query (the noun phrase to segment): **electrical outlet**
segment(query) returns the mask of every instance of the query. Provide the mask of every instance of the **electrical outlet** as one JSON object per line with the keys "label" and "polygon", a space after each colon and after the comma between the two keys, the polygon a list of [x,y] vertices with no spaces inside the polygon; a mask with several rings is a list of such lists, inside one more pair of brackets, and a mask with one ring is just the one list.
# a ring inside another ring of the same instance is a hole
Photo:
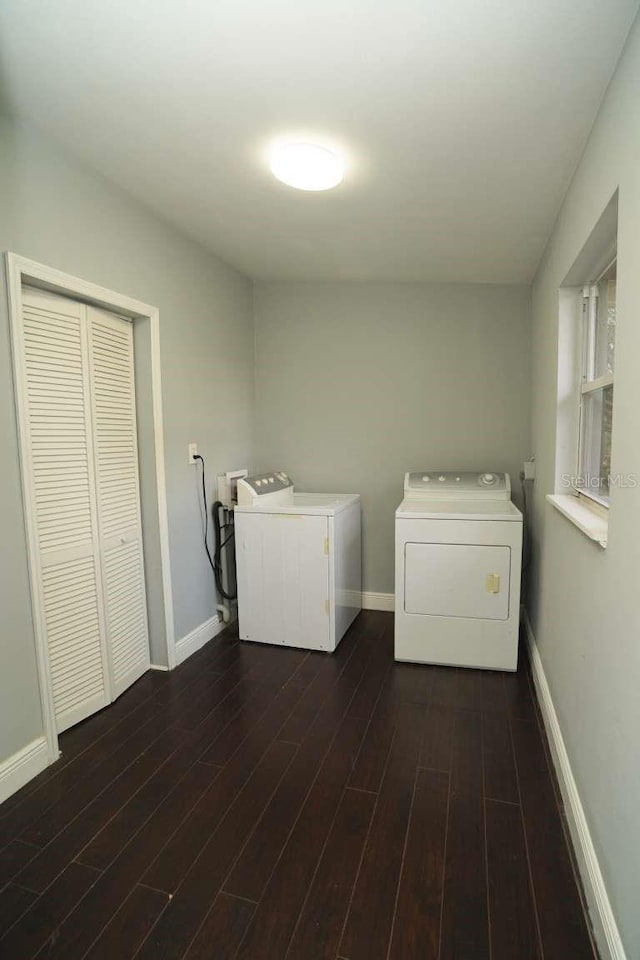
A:
{"label": "electrical outlet", "polygon": [[190,443],[188,446],[188,464],[194,464],[197,462],[195,458],[198,453],[198,447],[197,443]]}
{"label": "electrical outlet", "polygon": [[524,478],[526,481],[531,480],[535,480],[535,460],[536,459],[532,458],[524,462]]}

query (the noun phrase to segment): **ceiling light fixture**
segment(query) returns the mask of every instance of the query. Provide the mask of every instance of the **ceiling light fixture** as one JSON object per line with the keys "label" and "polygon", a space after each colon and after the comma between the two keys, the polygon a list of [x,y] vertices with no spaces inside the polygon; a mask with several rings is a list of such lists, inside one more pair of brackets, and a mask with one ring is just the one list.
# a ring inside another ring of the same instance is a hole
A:
{"label": "ceiling light fixture", "polygon": [[278,180],[294,188],[307,191],[323,191],[335,187],[342,181],[344,174],[344,167],[338,156],[326,148],[311,143],[286,143],[275,146],[271,158],[271,171]]}

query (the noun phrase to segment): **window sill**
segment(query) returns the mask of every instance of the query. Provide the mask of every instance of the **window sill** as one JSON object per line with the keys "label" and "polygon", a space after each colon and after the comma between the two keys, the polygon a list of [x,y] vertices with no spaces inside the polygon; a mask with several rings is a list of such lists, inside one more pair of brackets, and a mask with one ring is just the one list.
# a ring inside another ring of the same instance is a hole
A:
{"label": "window sill", "polygon": [[546,499],[550,503],[569,520],[586,536],[597,543],[603,548],[607,547],[608,524],[608,518],[602,516],[600,512],[590,507],[588,503],[574,495],[547,495]]}

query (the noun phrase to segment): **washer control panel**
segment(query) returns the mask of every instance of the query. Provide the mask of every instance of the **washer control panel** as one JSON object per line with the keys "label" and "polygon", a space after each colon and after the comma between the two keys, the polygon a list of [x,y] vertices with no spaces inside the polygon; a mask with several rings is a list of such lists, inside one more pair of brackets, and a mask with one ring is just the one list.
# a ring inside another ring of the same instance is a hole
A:
{"label": "washer control panel", "polygon": [[437,497],[444,499],[511,499],[510,478],[508,474],[491,472],[421,471],[405,473],[405,498],[422,499]]}
{"label": "washer control panel", "polygon": [[[294,484],[285,471],[270,471],[242,478],[238,482],[238,505],[245,505],[250,504],[261,498],[267,496],[274,500],[283,497],[292,496]],[[277,498],[269,495],[278,494]]]}

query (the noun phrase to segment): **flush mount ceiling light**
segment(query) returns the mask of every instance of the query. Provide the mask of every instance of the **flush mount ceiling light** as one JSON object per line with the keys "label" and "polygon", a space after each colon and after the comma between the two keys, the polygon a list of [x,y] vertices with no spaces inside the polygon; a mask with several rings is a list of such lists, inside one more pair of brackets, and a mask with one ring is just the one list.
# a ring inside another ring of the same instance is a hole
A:
{"label": "flush mount ceiling light", "polygon": [[271,156],[271,170],[275,177],[282,182],[297,189],[308,191],[324,191],[336,186],[343,180],[344,170],[341,160],[331,151],[318,145],[307,143],[285,143],[275,147]]}

